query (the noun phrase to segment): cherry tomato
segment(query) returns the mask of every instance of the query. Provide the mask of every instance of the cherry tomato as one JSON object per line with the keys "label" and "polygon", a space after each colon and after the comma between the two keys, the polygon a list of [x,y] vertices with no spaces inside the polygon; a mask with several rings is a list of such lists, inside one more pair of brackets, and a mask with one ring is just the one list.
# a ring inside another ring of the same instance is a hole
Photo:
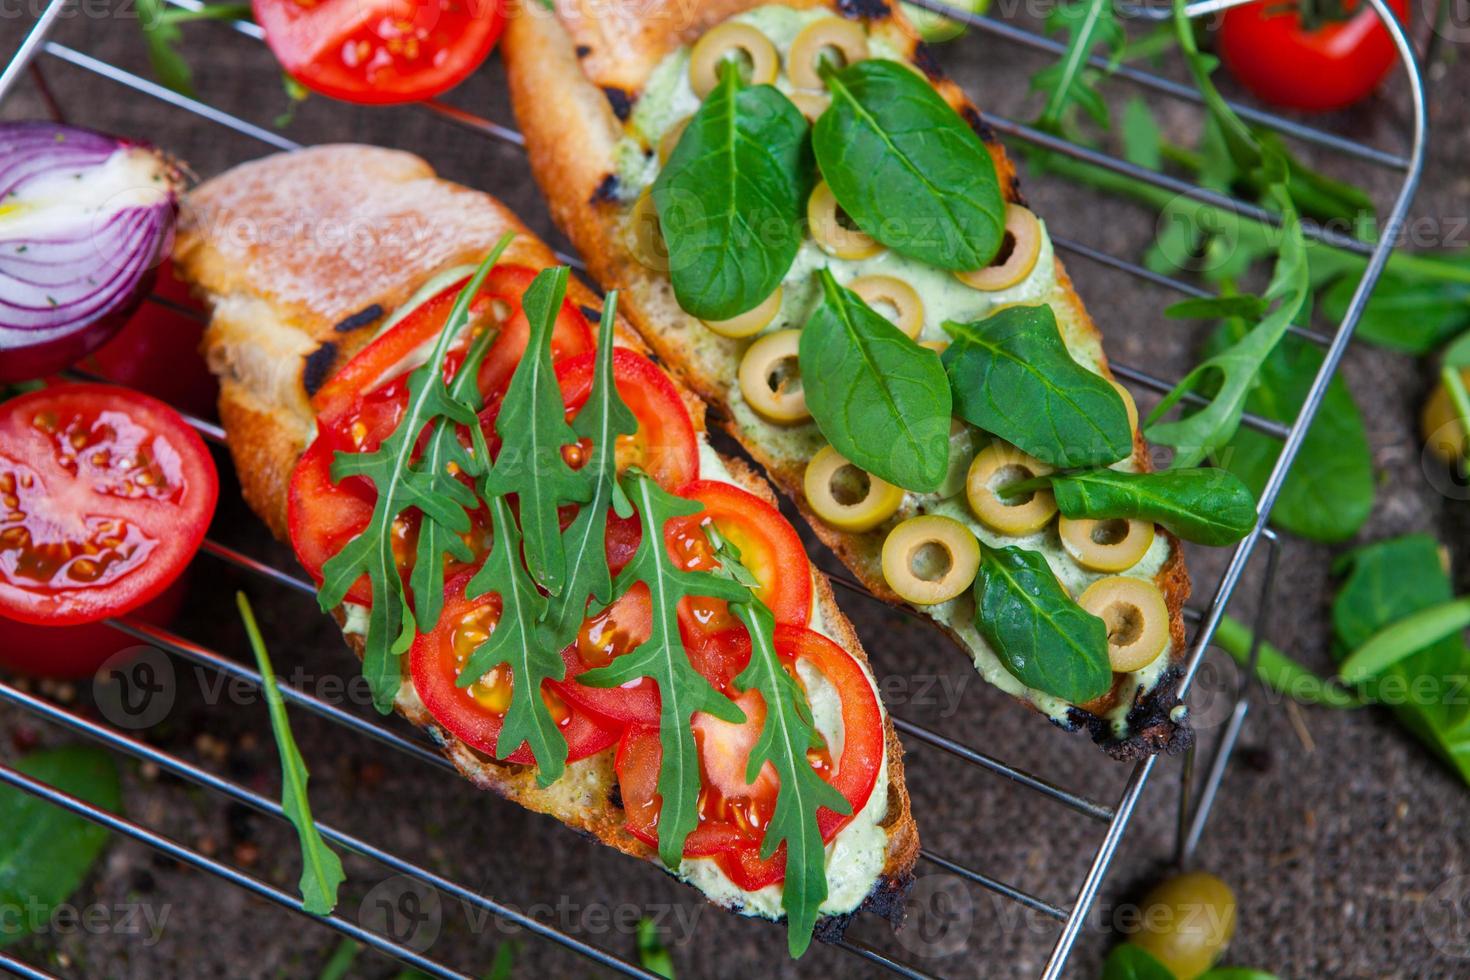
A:
{"label": "cherry tomato", "polygon": [[158,596],[182,573],[204,537],[217,500],[218,484],[214,463],[199,436],[170,407],[150,397],[108,384],[71,384],[42,388],[0,405],[0,616],[40,625],[75,625],[129,612]]}
{"label": "cherry tomato", "polygon": [[[1278,0],[1259,0],[1224,12],[1218,44],[1221,59],[1235,78],[1261,100],[1283,107],[1314,111],[1339,110],[1363,100],[1377,88],[1399,58],[1392,39],[1371,6],[1352,0],[1343,3],[1350,15],[1346,21],[1331,21],[1307,31],[1295,6]],[[1401,23],[1407,16],[1407,0],[1388,0]]]}
{"label": "cherry tomato", "polygon": [[[146,299],[114,337],[82,361],[82,366],[109,380],[149,394],[185,412],[207,419],[215,417],[219,386],[198,351],[205,313],[173,271],[172,262],[164,261],[159,270],[152,293],[169,305]],[[194,316],[181,312],[180,308],[196,311]]]}
{"label": "cherry tomato", "polygon": [[[514,680],[506,664],[496,668],[466,689],[455,683],[465,663],[494,628],[500,616],[500,598],[493,593],[475,600],[465,598],[465,589],[473,573],[466,570],[446,585],[446,602],[439,624],[432,633],[418,635],[410,652],[410,671],[416,692],[436,721],[471,747],[486,754],[496,755],[498,738],[514,692]],[[569,747],[568,762],[586,758],[615,744],[620,731],[604,725],[592,716],[566,703],[548,686],[541,693]],[[522,743],[505,760],[516,764],[533,764],[535,760],[527,744]]]}
{"label": "cherry tomato", "polygon": [[[768,861],[759,861],[760,841],[774,808],[780,781],[764,767],[753,784],[745,781],[748,759],[766,715],[759,693],[747,690],[735,697],[747,716],[745,724],[733,725],[696,713],[693,724],[700,755],[703,786],[700,798],[701,823],[686,841],[686,856],[717,856],[723,868],[741,888],[758,888],[784,878],[784,852],[779,851]],[[873,790],[883,761],[885,735],[878,700],[863,668],[848,653],[827,638],[803,627],[777,626],[776,647],[789,671],[803,659],[821,674],[839,699],[843,728],[841,757],[832,761],[825,749],[809,751],[808,757],[815,770],[847,799],[853,812],[845,816],[824,808],[817,813],[824,840],[830,841],[866,803]],[[658,799],[655,788],[663,751],[657,730],[648,726],[629,727],[620,744],[616,764],[629,832],[651,846],[657,846]]]}
{"label": "cherry tomato", "polygon": [[[637,419],[638,429],[633,435],[619,437],[616,453],[619,470],[635,465],[641,468],[665,489],[673,493],[699,475],[699,462],[697,438],[685,404],[668,376],[654,363],[636,352],[616,347],[613,353],[614,381],[619,394]],[[595,365],[595,352],[566,360],[557,366],[557,374],[569,418],[574,418],[590,396]]]}
{"label": "cherry tomato", "polygon": [[605,610],[584,622],[577,639],[562,652],[567,666],[567,680],[557,686],[558,692],[571,703],[619,727],[631,724],[658,726],[660,714],[660,700],[657,686],[651,679],[643,678],[632,684],[603,688],[582,685],[574,679],[590,669],[607,665],[616,657],[630,652],[649,638],[652,627],[652,612],[648,586],[638,582]]}
{"label": "cherry tomato", "polygon": [[368,104],[401,103],[431,98],[462,82],[485,60],[505,26],[499,0],[316,0],[253,0],[254,19],[264,30],[267,43],[286,72],[312,90],[347,101]]}
{"label": "cherry tomato", "polygon": [[[755,593],[770,608],[778,623],[805,626],[811,617],[812,591],[810,564],[798,533],[773,505],[738,487],[719,481],[701,480],[686,485],[679,494],[705,505],[704,513],[668,522],[665,534],[670,554],[682,568],[705,569],[719,566],[702,526],[712,522],[719,534],[738,549],[741,563],[761,582]],[[739,626],[722,599],[686,598],[679,605],[681,621],[691,634],[724,632]]]}
{"label": "cherry tomato", "polygon": [[[105,623],[91,623],[74,626],[41,626],[0,618],[0,666],[24,675],[62,680],[82,680],[94,676],[100,667],[114,656],[131,647],[139,647],[138,640]],[[160,627],[168,626],[178,614],[183,604],[187,576],[182,576],[155,598],[128,613],[129,618]]]}

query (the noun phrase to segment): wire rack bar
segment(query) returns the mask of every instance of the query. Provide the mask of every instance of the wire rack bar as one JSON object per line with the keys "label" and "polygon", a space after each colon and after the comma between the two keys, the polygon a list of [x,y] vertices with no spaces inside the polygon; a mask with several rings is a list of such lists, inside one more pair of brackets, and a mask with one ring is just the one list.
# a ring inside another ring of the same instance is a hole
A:
{"label": "wire rack bar", "polygon": [[934,854],[926,849],[921,849],[920,854],[921,858],[957,876],[970,881],[1059,921],[1065,921],[1068,916],[1068,911],[1027,892],[991,877],[956,864]]}
{"label": "wire rack bar", "polygon": [[25,980],[60,980],[57,976],[26,963],[7,953],[0,951],[0,972],[8,973]]}
{"label": "wire rack bar", "polygon": [[0,764],[0,783],[22,791],[116,833],[142,843],[174,859],[211,874],[284,908],[312,918],[365,945],[375,949],[431,976],[448,980],[474,980],[467,975],[451,969],[417,952],[335,914],[321,917],[313,916],[306,912],[300,899],[139,824],[48,785],[4,764]]}

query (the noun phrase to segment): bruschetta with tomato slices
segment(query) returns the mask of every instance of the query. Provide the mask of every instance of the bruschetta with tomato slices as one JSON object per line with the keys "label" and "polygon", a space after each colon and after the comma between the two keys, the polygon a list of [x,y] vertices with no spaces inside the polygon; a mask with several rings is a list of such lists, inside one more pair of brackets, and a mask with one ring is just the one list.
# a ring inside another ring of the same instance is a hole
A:
{"label": "bruschetta with tomato slices", "polygon": [[629,320],[669,369],[699,395],[868,589],[891,602],[915,605],[955,638],[987,680],[1068,729],[1085,729],[1113,756],[1124,759],[1183,748],[1191,737],[1177,693],[1187,649],[1181,611],[1190,589],[1178,539],[1153,520],[1059,514],[1051,477],[1150,471],[1132,399],[1111,377],[1101,341],[1038,217],[1026,207],[1012,163],[971,102],[939,69],[896,4],[847,0],[598,3],[558,0],[511,19],[502,45],[515,110],[538,181],[557,219],[604,288],[620,290]]}
{"label": "bruschetta with tomato slices", "polygon": [[176,250],[176,267],[211,307],[203,349],[221,384],[220,411],[246,499],[279,538],[290,541],[365,668],[381,710],[394,710],[427,731],[467,779],[640,859],[654,860],[722,906],[788,923],[794,954],[815,935],[833,937],[863,907],[897,921],[919,848],[898,743],[859,641],[758,475],[708,446],[702,403],[651,360],[647,351],[506,207],[488,195],[438,179],[425,161],[400,151],[339,144],[266,157],[207,180],[187,197]]}

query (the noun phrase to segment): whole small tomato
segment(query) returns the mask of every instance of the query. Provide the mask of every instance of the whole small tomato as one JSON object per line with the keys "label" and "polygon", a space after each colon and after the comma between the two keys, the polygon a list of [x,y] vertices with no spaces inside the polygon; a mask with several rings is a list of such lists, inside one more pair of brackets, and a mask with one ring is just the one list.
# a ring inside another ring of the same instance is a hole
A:
{"label": "whole small tomato", "polygon": [[[1282,107],[1312,111],[1328,111],[1348,107],[1371,95],[1391,70],[1398,56],[1392,39],[1373,8],[1361,0],[1342,0],[1342,19],[1319,17],[1315,23],[1306,24],[1299,4],[1280,0],[1260,0],[1230,9],[1223,16],[1218,44],[1220,57],[1232,75],[1261,100]],[[1401,23],[1406,19],[1408,0],[1386,0]]]}

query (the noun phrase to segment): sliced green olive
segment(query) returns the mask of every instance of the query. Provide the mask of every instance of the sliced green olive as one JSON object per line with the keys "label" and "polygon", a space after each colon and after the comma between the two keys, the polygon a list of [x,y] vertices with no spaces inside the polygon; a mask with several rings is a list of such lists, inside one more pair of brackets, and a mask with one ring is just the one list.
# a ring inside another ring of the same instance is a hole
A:
{"label": "sliced green olive", "polygon": [[792,85],[800,89],[822,90],[825,86],[818,69],[825,59],[837,69],[869,57],[867,37],[863,26],[858,22],[835,17],[828,17],[814,21],[803,29],[794,39],[788,56],[787,73]]}
{"label": "sliced green olive", "polygon": [[659,162],[662,167],[667,162],[693,117],[689,116],[677,122],[667,130],[660,138],[657,149]]}
{"label": "sliced green olive", "polygon": [[1209,970],[1231,940],[1235,928],[1236,900],[1229,886],[1216,876],[1203,872],[1189,872],[1166,880],[1152,890],[1143,901],[1140,930],[1129,937],[1129,941],[1144,948],[1179,980],[1193,980]]}
{"label": "sliced green olive", "polygon": [[811,417],[806,405],[798,364],[799,329],[777,331],[757,339],[747,351],[739,367],[738,375],[742,395],[751,408],[767,420],[783,423],[793,423]]}
{"label": "sliced green olive", "polygon": [[1098,520],[1061,517],[1058,529],[1063,546],[1074,559],[1086,568],[1102,572],[1119,572],[1131,568],[1141,560],[1153,543],[1155,532],[1153,523],[1138,520],[1115,518]]}
{"label": "sliced green olive", "polygon": [[850,224],[826,181],[818,181],[808,201],[807,214],[811,236],[823,250],[834,257],[842,259],[860,259],[869,257],[883,251],[883,246],[870,236]]}
{"label": "sliced green olive", "polygon": [[879,526],[897,511],[903,500],[903,490],[865,472],[852,464],[830,446],[826,446],[813,457],[805,471],[803,489],[808,504],[821,520],[833,527],[850,532],[864,532]]}
{"label": "sliced green olive", "polygon": [[1002,497],[995,491],[1004,485],[1050,474],[1052,468],[1002,440],[996,440],[976,454],[970,466],[966,480],[966,495],[971,509],[978,519],[1000,533],[1014,535],[1030,534],[1044,527],[1058,511],[1053,494],[1048,490],[1039,490],[1023,496]]}
{"label": "sliced green olive", "polygon": [[780,309],[782,301],[782,288],[778,286],[774,292],[754,308],[733,318],[721,321],[703,321],[710,330],[722,336],[737,339],[753,336],[765,328],[775,317]]}
{"label": "sliced green olive", "polygon": [[1130,391],[1115,379],[1109,378],[1109,382],[1122,398],[1131,430],[1137,432],[1139,419],[1137,405]]}
{"label": "sliced green olive", "polygon": [[866,275],[853,280],[847,287],[881,314],[887,317],[904,333],[912,339],[917,339],[924,323],[924,306],[916,290],[909,284],[895,277],[886,275]]}
{"label": "sliced green olive", "polygon": [[[1444,384],[1439,382],[1421,412],[1421,433],[1432,453],[1447,464],[1453,465],[1466,456],[1467,436]],[[1463,368],[1460,376],[1466,384],[1470,386],[1470,368]]]}
{"label": "sliced green olive", "polygon": [[1111,576],[1095,581],[1078,598],[1078,604],[1085,610],[1103,620],[1107,629],[1110,663],[1115,672],[1129,672],[1139,670],[1156,660],[1166,647],[1170,638],[1169,612],[1162,593],[1153,582],[1131,577]]}
{"label": "sliced green olive", "polygon": [[814,123],[830,105],[830,95],[823,92],[794,91],[789,96],[791,101],[810,123]]}
{"label": "sliced green olive", "polygon": [[938,515],[922,515],[903,521],[890,532],[882,547],[882,567],[885,580],[900,597],[916,605],[932,605],[953,599],[971,586],[978,571],[980,556],[979,542],[964,525],[954,519]]}
{"label": "sliced green olive", "polygon": [[691,51],[688,77],[695,93],[701,100],[718,85],[720,64],[733,57],[745,70],[744,77],[749,84],[767,84],[775,81],[779,68],[779,56],[774,44],[758,29],[746,23],[730,21],[709,30],[694,45]]}
{"label": "sliced green olive", "polygon": [[949,346],[949,341],[943,340],[925,340],[919,342],[919,346],[932,350],[941,355],[946,351]]}
{"label": "sliced green olive", "polygon": [[638,199],[628,215],[623,233],[624,243],[628,250],[639,263],[656,272],[667,272],[670,266],[668,249],[663,237],[656,207],[650,191],[645,191]]}
{"label": "sliced green olive", "polygon": [[960,281],[977,290],[997,291],[1012,287],[1025,279],[1033,270],[1040,254],[1042,239],[1042,229],[1036,217],[1028,208],[1012,203],[1006,205],[1005,231],[1000,249],[991,264],[980,269],[954,273]]}

